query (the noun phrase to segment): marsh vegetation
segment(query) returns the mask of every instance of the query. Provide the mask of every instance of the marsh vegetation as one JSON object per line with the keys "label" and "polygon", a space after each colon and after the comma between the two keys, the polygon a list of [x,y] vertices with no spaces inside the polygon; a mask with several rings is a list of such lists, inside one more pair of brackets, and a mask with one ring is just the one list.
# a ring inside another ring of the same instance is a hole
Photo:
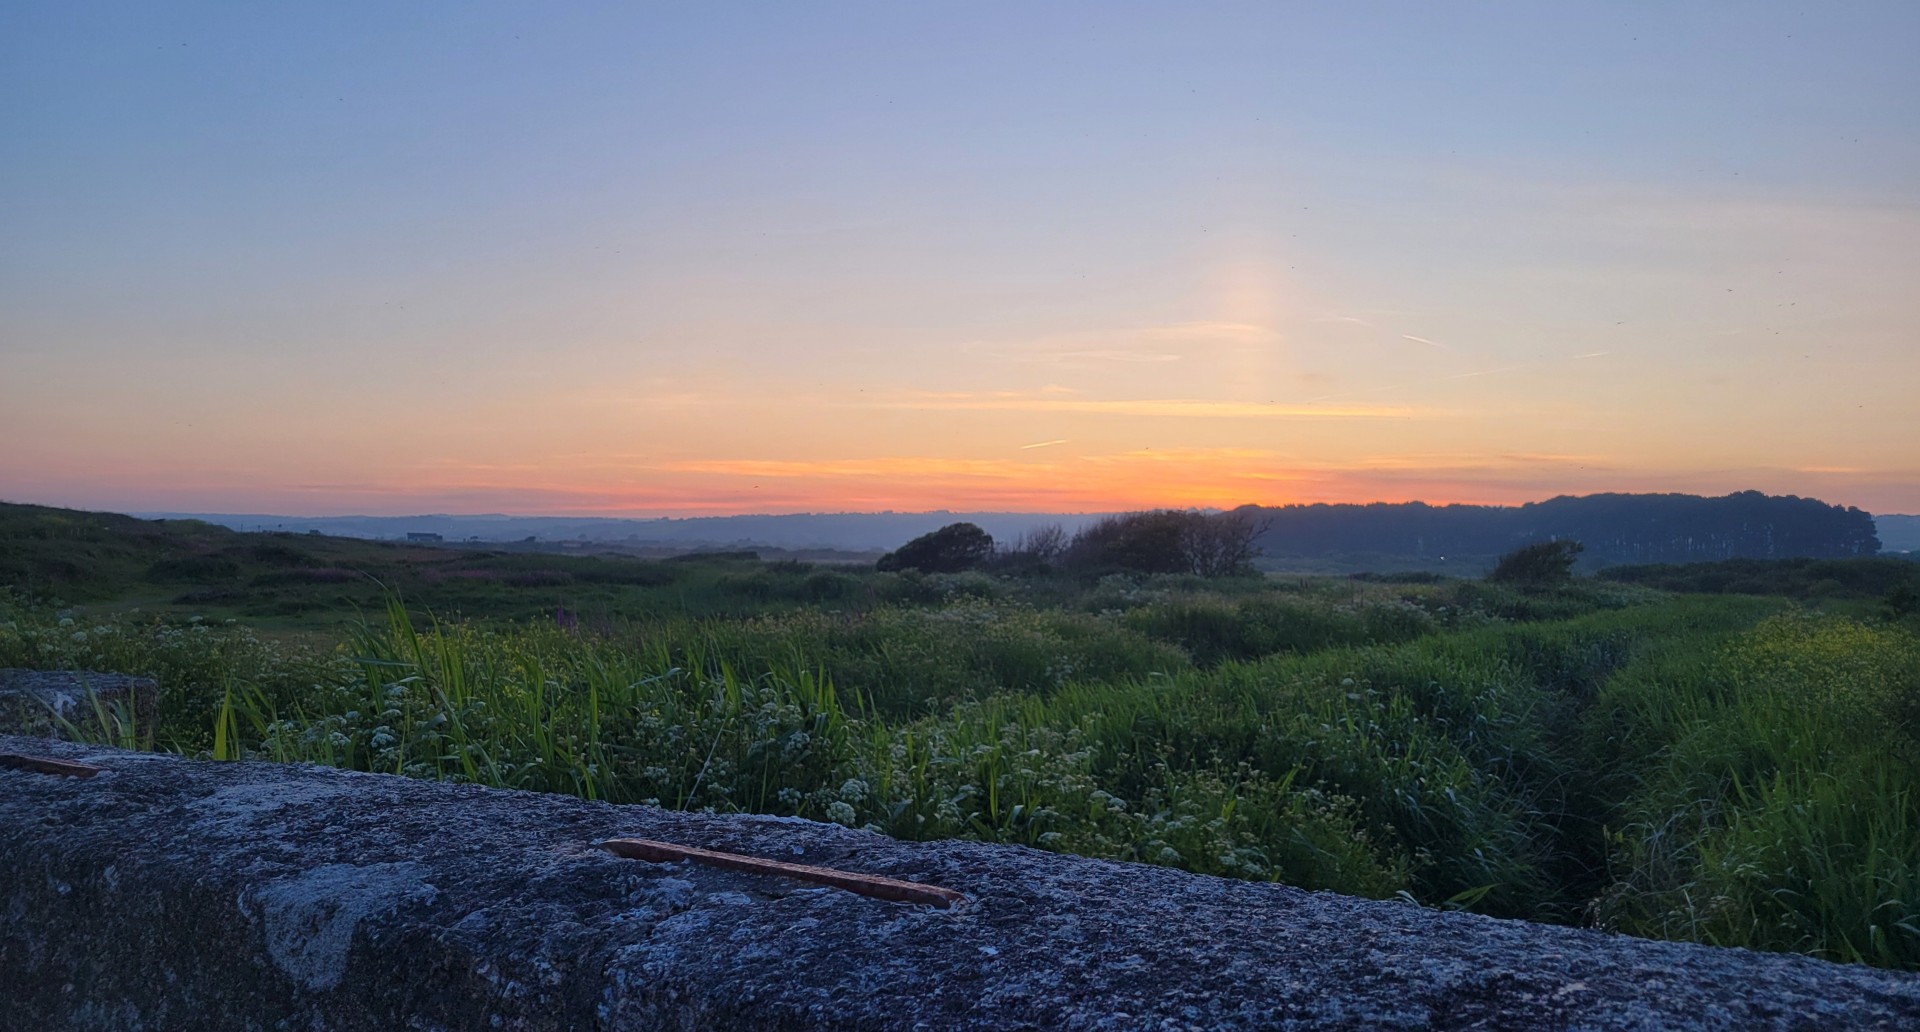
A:
{"label": "marsh vegetation", "polygon": [[[0,603],[0,665],[154,674],[165,685],[158,746],[203,757],[304,762],[673,807],[794,814],[913,839],[968,837],[1445,907],[1913,969],[1920,961],[1920,630],[1911,611],[1847,586],[1867,583],[1896,601],[1920,566],[1881,559],[1824,589],[1787,590],[1795,569],[1772,571],[1773,596],[1690,593],[1585,577],[1540,584],[1416,577],[1397,579],[877,572],[723,557],[615,565],[632,596],[614,596],[590,574],[484,583],[493,612],[458,616],[391,589],[360,610],[316,608],[308,626],[258,629],[242,618],[145,609],[107,599],[79,607],[16,587]],[[1631,579],[1684,589],[1682,571]]]}

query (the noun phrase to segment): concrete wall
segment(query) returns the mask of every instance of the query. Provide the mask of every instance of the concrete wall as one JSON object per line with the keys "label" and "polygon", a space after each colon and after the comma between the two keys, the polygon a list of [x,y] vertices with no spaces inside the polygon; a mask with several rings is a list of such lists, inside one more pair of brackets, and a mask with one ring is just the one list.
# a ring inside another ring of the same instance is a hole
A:
{"label": "concrete wall", "polygon": [[[0,737],[0,752],[89,760],[106,770],[88,780],[0,767],[0,1028],[9,1029],[1190,1029],[1920,1029],[1920,977],[1786,956],[1659,943],[972,843],[909,844],[802,820],[692,815],[312,768],[195,762],[42,740]],[[761,875],[616,858],[594,845],[611,836],[641,837],[930,883],[967,894],[953,909],[887,902]]]}
{"label": "concrete wall", "polygon": [[79,729],[84,737],[134,744],[135,740],[150,746],[158,712],[159,690],[156,680],[120,674],[85,671],[39,671],[0,668],[0,734],[66,736],[70,726]]}

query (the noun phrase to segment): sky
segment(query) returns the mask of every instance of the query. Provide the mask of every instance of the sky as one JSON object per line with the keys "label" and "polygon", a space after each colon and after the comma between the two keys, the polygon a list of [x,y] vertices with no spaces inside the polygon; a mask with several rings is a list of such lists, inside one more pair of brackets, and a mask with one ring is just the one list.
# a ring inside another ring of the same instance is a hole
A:
{"label": "sky", "polygon": [[1068,511],[1329,501],[1517,502],[1601,491],[1790,492],[1885,513],[1920,510],[1920,3],[1353,3],[105,4],[14,0],[0,9],[0,500],[130,511],[667,515],[897,509]]}

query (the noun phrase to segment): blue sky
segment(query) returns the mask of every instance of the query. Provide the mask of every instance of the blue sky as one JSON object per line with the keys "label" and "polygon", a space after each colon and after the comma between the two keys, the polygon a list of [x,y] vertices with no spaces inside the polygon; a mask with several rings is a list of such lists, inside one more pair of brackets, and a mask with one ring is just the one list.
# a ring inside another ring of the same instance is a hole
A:
{"label": "blue sky", "polygon": [[321,512],[451,510],[676,512],[915,507],[1073,508],[1362,498],[1509,501],[1591,490],[1791,490],[1884,511],[1920,511],[1919,386],[1920,6],[1910,4],[792,5],[106,5],[19,3],[0,18],[0,431],[21,445],[0,459],[0,497],[88,506]]}

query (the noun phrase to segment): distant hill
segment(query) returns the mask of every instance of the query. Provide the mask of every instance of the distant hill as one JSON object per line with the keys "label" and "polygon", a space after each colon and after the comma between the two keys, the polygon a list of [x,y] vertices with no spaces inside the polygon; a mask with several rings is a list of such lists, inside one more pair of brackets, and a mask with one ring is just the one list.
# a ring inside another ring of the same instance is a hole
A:
{"label": "distant hill", "polygon": [[893,549],[910,539],[955,522],[973,522],[999,541],[1012,541],[1040,525],[1061,524],[1070,532],[1099,515],[935,511],[918,513],[818,513],[646,519],[516,516],[496,514],[458,515],[304,517],[262,514],[138,513],[146,519],[194,519],[242,531],[319,532],[323,534],[379,540],[405,540],[408,534],[439,534],[446,542],[519,542],[530,536],[540,541],[571,541],[648,546],[671,546],[680,550],[764,548],[877,552]]}
{"label": "distant hill", "polygon": [[1920,552],[1920,515],[1876,515],[1874,519],[1883,550],[1893,552]]}
{"label": "distant hill", "polygon": [[[468,550],[309,533],[286,532],[247,533],[198,519],[149,520],[126,515],[0,502],[0,586],[82,602],[145,595],[161,600],[185,591],[202,597],[184,599],[185,604],[210,603],[271,593],[262,590],[279,583],[355,584],[372,604],[381,602],[380,582],[403,586],[416,572],[460,561]],[[530,556],[534,562],[549,563],[558,559]]]}
{"label": "distant hill", "polygon": [[776,559],[770,552],[738,551],[667,557],[664,550],[642,558],[617,545],[495,543],[484,547],[431,542],[396,542],[286,531],[241,532],[200,520],[149,521],[121,515],[0,502],[0,597],[9,591],[77,606],[132,609],[158,615],[244,618],[255,627],[303,632],[350,622],[355,612],[381,613],[392,593],[424,612],[442,616],[513,620],[555,620],[558,613],[600,618],[739,616],[796,607],[868,604],[854,580],[833,568]]}
{"label": "distant hill", "polygon": [[1745,492],[1719,497],[1672,494],[1606,494],[1560,498],[1514,507],[1424,504],[1318,505],[1242,509],[1267,524],[1260,542],[1269,558],[1362,554],[1432,559],[1494,556],[1537,539],[1573,539],[1585,544],[1585,565],[1692,562],[1738,558],[1842,558],[1872,555],[1880,550],[1873,517],[1864,511],[1805,498]]}
{"label": "distant hill", "polygon": [[[1519,506],[1433,505],[1416,502],[1242,508],[1265,524],[1263,567],[1279,570],[1340,572],[1430,569],[1471,575],[1482,571],[1493,557],[1532,540],[1574,538],[1586,546],[1584,565],[1693,562],[1737,558],[1843,558],[1875,554],[1882,546],[1874,517],[1862,511],[1800,497],[1745,492],[1721,497],[1669,494],[1609,494],[1559,498]],[[1099,515],[935,511],[918,513],[817,513],[650,519],[477,515],[298,517],[260,514],[143,514],[169,523],[139,525],[128,517],[91,514],[97,520],[126,521],[132,539],[183,533],[182,526],[393,541],[437,535],[441,544],[512,543],[524,549],[582,542],[588,548],[643,554],[739,550],[832,551],[847,559],[870,557],[944,525],[962,521],[975,523],[1005,544],[1036,528],[1055,523],[1072,532]],[[1877,521],[1890,550],[1920,550],[1920,516],[1886,516]]]}

